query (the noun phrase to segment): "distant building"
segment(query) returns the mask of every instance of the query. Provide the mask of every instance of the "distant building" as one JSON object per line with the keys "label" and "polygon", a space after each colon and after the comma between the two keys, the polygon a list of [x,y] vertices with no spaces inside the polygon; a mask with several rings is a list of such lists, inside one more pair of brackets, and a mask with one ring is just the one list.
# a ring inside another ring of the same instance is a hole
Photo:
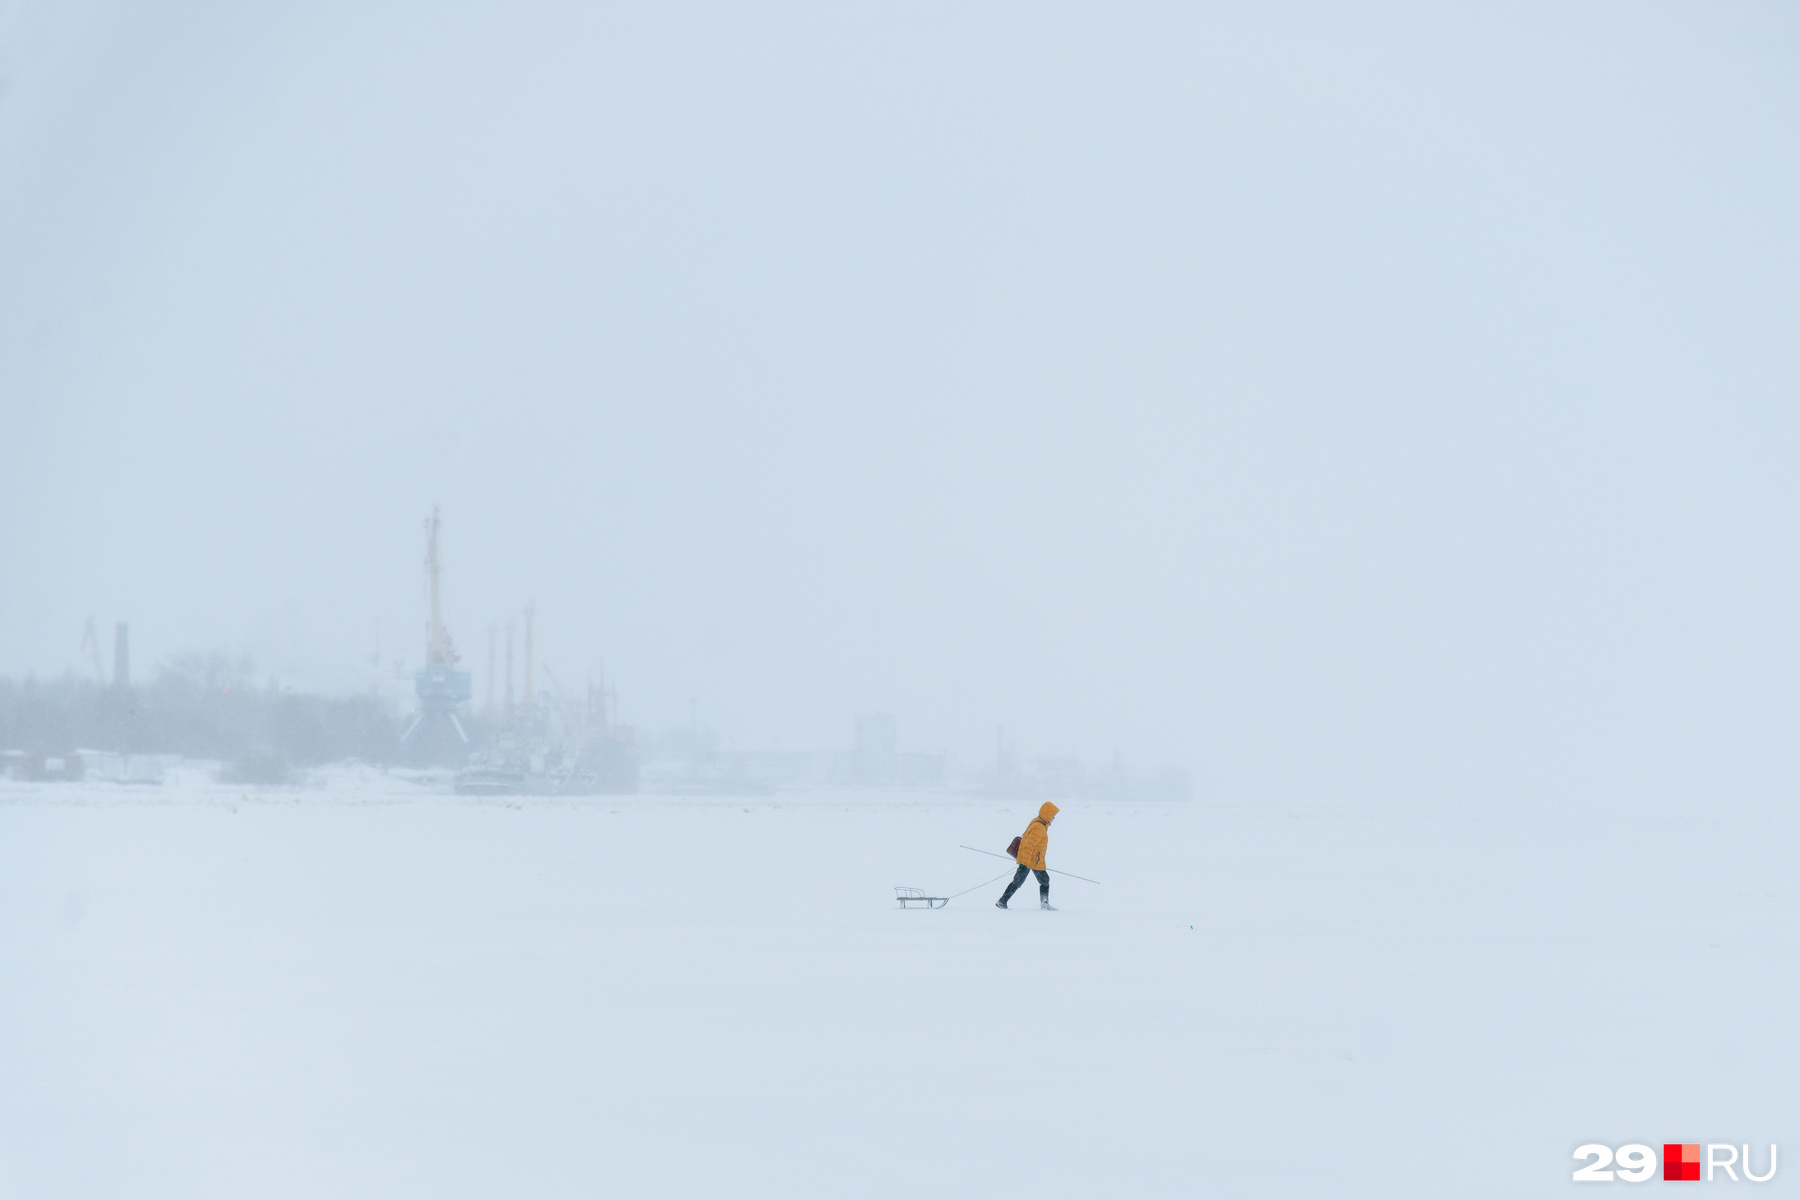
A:
{"label": "distant building", "polygon": [[941,784],[946,776],[947,758],[945,754],[926,752],[901,752],[898,747],[896,719],[891,713],[860,714],[855,721],[855,739],[845,773],[848,782],[861,786],[926,787]]}
{"label": "distant building", "polygon": [[987,776],[985,790],[990,795],[1012,799],[1048,800],[1078,798],[1116,800],[1185,800],[1191,797],[1191,781],[1187,770],[1165,766],[1146,775],[1130,770],[1116,751],[1110,765],[1091,773],[1076,756],[1038,757],[1026,768],[1002,739],[999,744],[993,771]]}
{"label": "distant building", "polygon": [[877,784],[891,782],[897,773],[897,722],[892,714],[877,713],[860,715],[855,719],[855,735],[850,766],[851,781],[863,784]]}

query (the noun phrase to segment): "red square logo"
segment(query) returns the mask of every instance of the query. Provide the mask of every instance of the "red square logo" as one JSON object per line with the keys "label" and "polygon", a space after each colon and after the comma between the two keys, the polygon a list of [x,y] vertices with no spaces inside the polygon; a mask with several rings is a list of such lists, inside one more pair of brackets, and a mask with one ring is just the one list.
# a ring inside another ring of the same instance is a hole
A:
{"label": "red square logo", "polygon": [[1696,1144],[1663,1144],[1663,1177],[1665,1181],[1700,1181],[1700,1146]]}

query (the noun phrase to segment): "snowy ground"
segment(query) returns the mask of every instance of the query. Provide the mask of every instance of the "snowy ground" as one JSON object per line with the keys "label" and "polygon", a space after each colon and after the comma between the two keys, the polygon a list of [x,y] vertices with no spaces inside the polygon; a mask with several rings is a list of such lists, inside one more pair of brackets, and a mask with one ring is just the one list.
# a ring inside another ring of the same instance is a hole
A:
{"label": "snowy ground", "polygon": [[[363,774],[307,790],[255,794],[204,786],[7,785],[0,792],[0,1194],[9,1197],[788,1197],[1535,1196],[1569,1190],[1575,1145],[1723,1141],[1800,1145],[1795,1102],[1794,820],[1786,815],[1672,821],[1138,803],[1067,805],[1051,836],[1051,863],[1103,882],[1055,882],[1056,913],[993,910],[996,883],[935,912],[895,910],[893,884],[956,892],[1006,868],[957,844],[1003,849],[1036,807],[978,800],[823,793],[741,800],[470,801]],[[1758,1193],[1800,1190],[1800,1162]]]}

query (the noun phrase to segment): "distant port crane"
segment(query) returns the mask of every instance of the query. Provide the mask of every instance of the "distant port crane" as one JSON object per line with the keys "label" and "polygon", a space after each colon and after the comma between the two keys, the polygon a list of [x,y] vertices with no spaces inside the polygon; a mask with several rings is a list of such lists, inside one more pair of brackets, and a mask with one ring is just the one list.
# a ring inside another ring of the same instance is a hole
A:
{"label": "distant port crane", "polygon": [[434,725],[449,723],[462,753],[466,755],[474,742],[456,709],[473,695],[470,672],[455,669],[459,658],[442,617],[438,541],[440,522],[439,511],[435,506],[426,526],[428,532],[426,566],[429,581],[430,611],[426,664],[415,676],[415,686],[420,706],[419,712],[400,740],[403,755],[412,754]]}

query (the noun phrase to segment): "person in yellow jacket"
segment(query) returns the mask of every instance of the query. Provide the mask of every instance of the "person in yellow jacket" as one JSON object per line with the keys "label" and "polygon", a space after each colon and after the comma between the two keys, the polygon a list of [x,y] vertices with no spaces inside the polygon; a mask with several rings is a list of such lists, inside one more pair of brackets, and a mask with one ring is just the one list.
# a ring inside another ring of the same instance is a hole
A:
{"label": "person in yellow jacket", "polygon": [[1038,816],[1031,821],[1020,838],[1016,859],[1019,865],[1013,878],[996,904],[998,908],[1007,909],[1009,900],[1025,880],[1028,873],[1035,873],[1039,884],[1040,908],[1054,910],[1049,901],[1049,876],[1046,864],[1046,856],[1049,827],[1059,812],[1057,805],[1047,802],[1041,806]]}

